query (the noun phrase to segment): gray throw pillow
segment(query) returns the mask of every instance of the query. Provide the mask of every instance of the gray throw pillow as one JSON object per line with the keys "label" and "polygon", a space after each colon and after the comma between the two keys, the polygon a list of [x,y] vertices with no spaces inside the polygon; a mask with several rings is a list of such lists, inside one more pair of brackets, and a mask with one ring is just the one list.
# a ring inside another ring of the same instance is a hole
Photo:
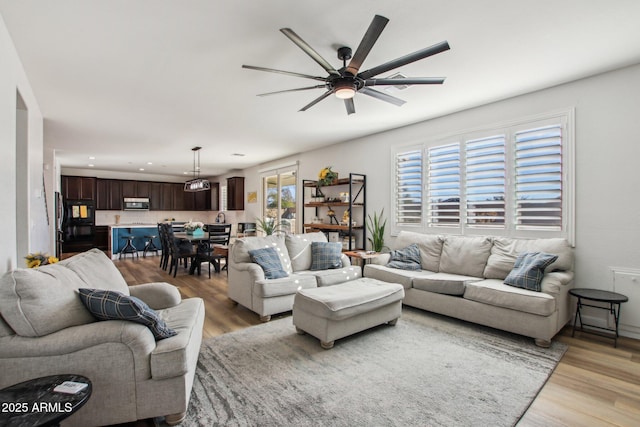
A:
{"label": "gray throw pillow", "polygon": [[343,267],[341,258],[342,252],[342,245],[338,242],[312,242],[311,246],[312,262],[310,270],[320,270],[335,269]]}
{"label": "gray throw pillow", "polygon": [[539,292],[541,291],[541,284],[544,274],[545,268],[557,260],[558,256],[556,255],[539,252],[526,252],[520,254],[515,261],[514,267],[504,280],[505,284],[516,287]]}
{"label": "gray throw pillow", "polygon": [[176,335],[178,333],[172,329],[145,303],[136,297],[128,296],[116,291],[94,289],[80,288],[78,290],[81,300],[94,317],[100,320],[127,320],[142,324],[148,327],[153,334],[156,341]]}
{"label": "gray throw pillow", "polygon": [[275,279],[287,277],[288,273],[283,268],[277,251],[272,247],[250,250],[249,253],[251,260],[259,265],[264,271],[265,278],[270,279]]}
{"label": "gray throw pillow", "polygon": [[391,251],[389,261],[387,264],[388,267],[406,270],[421,270],[421,260],[420,251],[418,245],[414,243],[405,248]]}

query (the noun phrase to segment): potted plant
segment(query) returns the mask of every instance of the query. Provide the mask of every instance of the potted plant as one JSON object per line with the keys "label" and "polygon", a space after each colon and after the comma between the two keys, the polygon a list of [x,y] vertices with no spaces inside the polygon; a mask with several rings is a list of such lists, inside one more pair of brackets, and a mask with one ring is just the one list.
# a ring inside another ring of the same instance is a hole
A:
{"label": "potted plant", "polygon": [[382,216],[383,218],[384,209],[382,209],[379,216],[375,211],[373,218],[369,215],[367,217],[367,221],[366,226],[371,236],[368,239],[371,245],[371,250],[377,252],[381,252],[384,247],[384,233],[386,225],[386,218],[383,222]]}
{"label": "potted plant", "polygon": [[332,166],[328,166],[320,170],[318,175],[318,179],[316,189],[316,197],[320,198],[324,198],[324,194],[322,192],[320,187],[333,184],[338,180],[338,173],[332,170]]}
{"label": "potted plant", "polygon": [[263,232],[267,235],[271,235],[280,231],[282,226],[275,218],[270,218],[268,217],[263,219],[259,218],[256,218],[256,229]]}

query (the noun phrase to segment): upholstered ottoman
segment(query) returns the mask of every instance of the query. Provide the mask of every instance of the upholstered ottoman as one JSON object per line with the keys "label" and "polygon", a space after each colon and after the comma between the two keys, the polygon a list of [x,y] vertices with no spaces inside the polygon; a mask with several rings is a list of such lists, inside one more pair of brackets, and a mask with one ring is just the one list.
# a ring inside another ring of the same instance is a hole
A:
{"label": "upholstered ottoman", "polygon": [[402,303],[404,296],[404,289],[401,284],[389,283],[369,278],[361,278],[338,285],[299,290],[294,297],[293,312],[293,323],[299,334],[307,333],[319,339],[323,348],[328,349],[332,348],[336,340],[384,323],[395,324],[401,315]]}

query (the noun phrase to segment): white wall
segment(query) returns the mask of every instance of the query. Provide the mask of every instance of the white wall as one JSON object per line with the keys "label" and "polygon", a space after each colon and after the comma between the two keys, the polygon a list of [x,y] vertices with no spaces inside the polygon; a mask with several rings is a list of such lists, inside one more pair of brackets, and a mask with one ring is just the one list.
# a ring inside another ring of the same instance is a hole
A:
{"label": "white wall", "polygon": [[[0,187],[3,193],[3,201],[0,205],[0,217],[3,222],[2,241],[0,245],[0,273],[23,266],[22,259],[26,254],[17,252],[18,238],[22,242],[27,241],[28,245],[21,244],[20,247],[27,247],[30,252],[37,251],[50,252],[51,246],[43,194],[43,118],[18,56],[3,21],[0,20],[0,84],[0,145],[2,152],[0,159]],[[16,177],[16,107],[18,91],[21,95],[28,112],[27,122],[28,130],[26,139],[28,158],[28,163],[17,166],[28,171],[23,175],[28,179],[27,194],[17,194]],[[27,212],[19,212],[19,216],[27,219],[18,230],[16,219],[17,196],[23,199],[19,206],[27,206]]]}
{"label": "white wall", "polygon": [[[273,165],[299,160],[299,178],[315,179],[319,170],[328,164],[344,176],[348,171],[367,174],[367,209],[369,213],[384,208],[387,219],[391,209],[391,171],[390,148],[395,145],[417,142],[501,122],[505,122],[575,106],[576,130],[576,273],[575,286],[614,290],[612,267],[616,267],[640,271],[640,132],[637,127],[640,120],[640,64],[623,69],[552,88],[479,107],[394,130],[354,140],[272,162]],[[640,337],[640,325],[625,324],[625,313],[640,312],[640,299],[632,297],[622,308],[621,330],[624,335]],[[247,189],[260,189],[259,170],[267,168],[270,163],[244,171]],[[247,206],[245,214],[248,218],[260,216],[260,204]],[[600,322],[605,322],[603,314],[592,312],[590,316],[601,317]],[[390,244],[394,239],[387,235],[385,243]]]}

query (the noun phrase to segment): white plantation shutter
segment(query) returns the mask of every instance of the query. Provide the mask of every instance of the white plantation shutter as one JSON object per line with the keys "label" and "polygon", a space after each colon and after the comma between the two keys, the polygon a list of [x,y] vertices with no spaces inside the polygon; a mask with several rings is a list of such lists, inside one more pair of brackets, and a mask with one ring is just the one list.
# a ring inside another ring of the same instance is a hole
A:
{"label": "white plantation shutter", "polygon": [[562,166],[562,124],[556,124],[527,130],[523,130],[515,132],[515,173],[516,177],[515,194],[516,203],[515,210],[515,220],[517,228],[539,228],[560,230],[562,226],[562,199],[563,195]]}
{"label": "white plantation shutter", "polygon": [[460,197],[461,193],[460,186],[461,175],[460,162],[460,143],[449,144],[432,147],[428,149],[428,177],[427,186],[428,208],[428,223],[432,226],[445,226],[458,225],[460,221]]}
{"label": "white plantation shutter", "polygon": [[397,153],[395,158],[396,174],[396,206],[395,213],[396,223],[405,225],[418,224],[422,223],[422,150],[418,149]]}
{"label": "white plantation shutter", "polygon": [[478,227],[504,227],[505,221],[505,191],[506,175],[505,152],[505,135],[496,135],[478,139],[465,141],[466,172],[465,179],[466,213],[466,223]]}

